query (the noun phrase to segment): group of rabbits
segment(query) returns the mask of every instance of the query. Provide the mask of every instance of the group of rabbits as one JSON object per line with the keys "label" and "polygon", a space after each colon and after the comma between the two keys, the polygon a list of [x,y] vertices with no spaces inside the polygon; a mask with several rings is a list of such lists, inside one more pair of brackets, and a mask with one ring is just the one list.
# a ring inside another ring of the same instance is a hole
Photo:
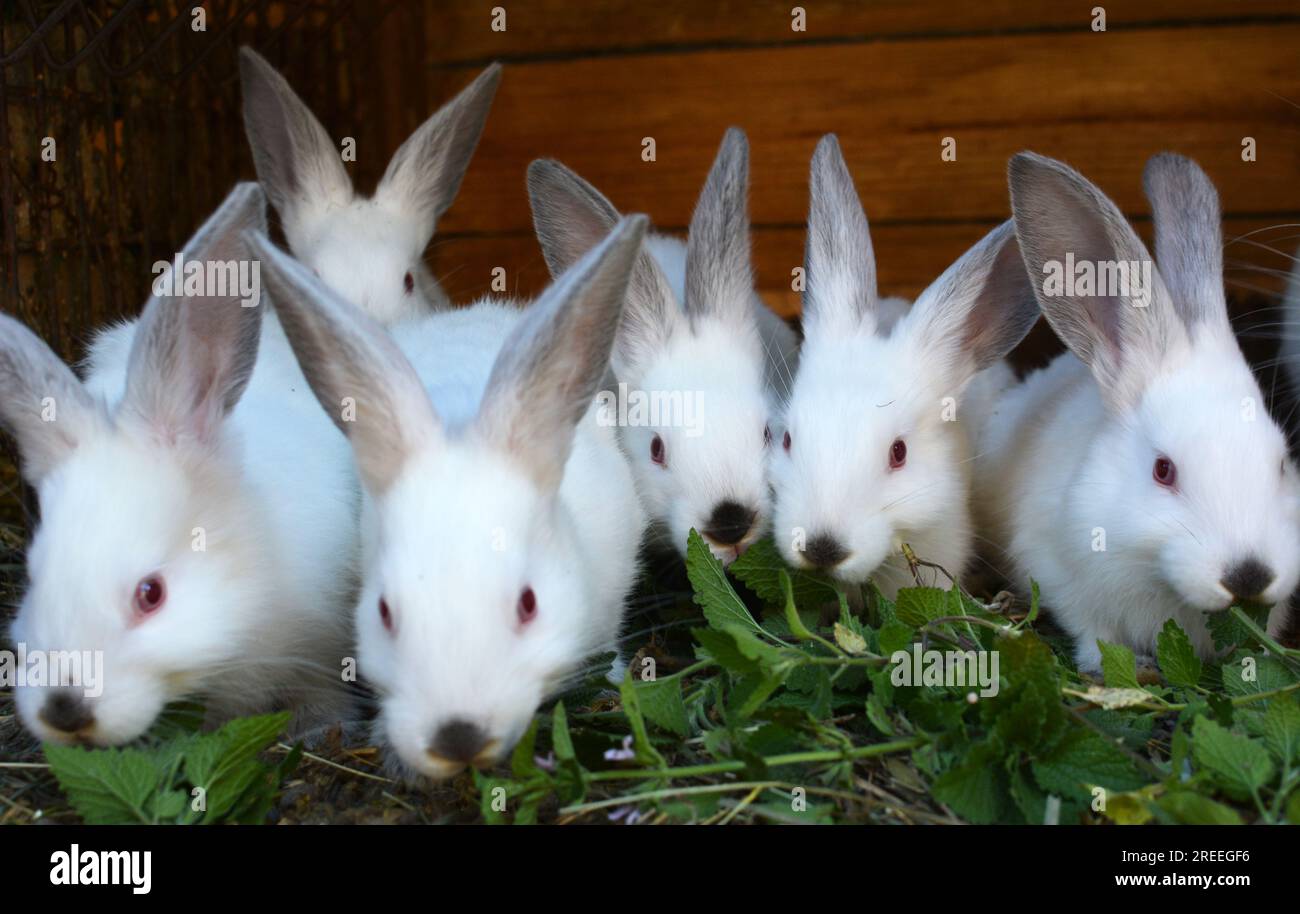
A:
{"label": "group of rabbits", "polygon": [[[15,438],[42,515],[28,552],[29,583],[10,636],[28,651],[101,651],[104,687],[92,698],[68,682],[16,690],[20,718],[41,740],[116,745],[144,734],[171,700],[199,694],[215,717],[289,706],[301,731],[353,716],[344,674],[352,659],[379,697],[378,727],[401,764],[433,779],[500,760],[527,728],[538,705],[582,671],[583,661],[615,646],[647,529],[655,528],[683,553],[693,528],[725,564],[770,531],[788,562],[894,593],[914,580],[901,547],[958,575],[979,555],[1019,585],[1034,577],[1088,670],[1099,667],[1098,638],[1150,653],[1163,623],[1174,617],[1204,655],[1213,651],[1203,615],[1244,599],[1271,605],[1274,632],[1300,576],[1300,504],[1295,465],[1227,322],[1217,193],[1197,165],[1171,153],[1154,157],[1145,169],[1159,268],[1143,302],[1123,293],[1048,294],[1039,278],[1056,262],[1151,262],[1143,244],[1109,198],[1066,164],[1026,152],[1012,158],[1009,175],[1013,215],[962,256],[913,302],[879,297],[868,223],[834,135],[822,138],[812,159],[802,342],[756,295],[750,258],[747,142],[741,130],[727,131],[684,240],[655,234],[558,161],[536,160],[526,176],[537,232],[554,284],[527,306],[491,299],[454,309],[422,261],[438,219],[453,202],[483,127],[501,72],[492,65],[399,147],[372,198],[357,194],[325,129],[266,60],[241,52],[245,121],[260,184],[240,184],[182,249],[186,261],[257,261],[269,312],[225,294],[154,295],[136,319],[98,333],[81,379],[23,324],[0,315],[0,420]],[[620,425],[601,415],[597,394],[613,387],[700,394],[699,427]],[[1071,351],[1020,381],[1003,360],[1043,314]],[[290,254],[267,240],[266,199],[279,216]]]}

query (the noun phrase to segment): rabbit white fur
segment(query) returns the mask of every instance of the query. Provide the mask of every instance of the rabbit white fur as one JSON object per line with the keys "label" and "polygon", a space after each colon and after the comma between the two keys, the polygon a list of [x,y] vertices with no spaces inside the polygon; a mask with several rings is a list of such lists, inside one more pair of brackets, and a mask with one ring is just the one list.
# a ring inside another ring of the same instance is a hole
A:
{"label": "rabbit white fur", "polygon": [[[138,320],[111,331],[92,356],[86,385],[21,323],[0,316],[0,418],[17,439],[26,477],[38,492],[41,520],[27,552],[29,582],[10,636],[31,651],[102,651],[102,695],[83,698],[85,689],[26,687],[15,690],[19,717],[42,740],[108,745],[130,741],[148,729],[168,700],[200,695],[213,718],[286,706],[299,709],[298,727],[335,720],[348,707],[340,666],[348,644],[347,611],[355,578],[357,496],[347,443],[321,414],[273,317],[262,320],[263,306],[242,307],[238,296],[151,297]],[[187,261],[248,261],[242,232],[265,225],[265,199],[256,184],[240,184],[184,248]],[[164,600],[152,613],[134,599],[145,579]],[[56,407],[55,421],[41,421],[44,397]]]}
{"label": "rabbit white fur", "polygon": [[372,198],[356,195],[341,159],[341,149],[333,144],[322,125],[284,79],[267,61],[249,48],[240,49],[245,125],[259,180],[279,216],[291,251],[341,296],[383,323],[449,305],[448,298],[424,263],[423,256],[440,217],[453,202],[485,124],[500,77],[500,65],[493,64],[423,124],[396,151]]}
{"label": "rabbit white fur", "polygon": [[[639,490],[658,528],[684,556],[690,529],[697,528],[719,560],[729,563],[768,530],[772,501],[766,470],[772,436],[780,439],[779,406],[797,364],[798,335],[764,304],[753,288],[747,209],[748,149],[744,133],[734,127],[726,133],[694,213],[686,242],[664,235],[651,235],[633,272],[626,315],[613,356],[615,378],[636,396],[679,397],[684,408],[654,424],[622,423],[620,436],[635,472]],[[528,184],[536,230],[552,274],[558,275],[604,236],[619,216],[610,201],[578,175],[554,160],[537,160],[529,167]]]}
{"label": "rabbit white fur", "polygon": [[526,730],[539,703],[565,683],[592,654],[614,648],[634,578],[645,516],[613,429],[598,423],[593,398],[607,368],[632,263],[639,250],[645,218],[620,221],[614,231],[526,310],[495,300],[402,323],[389,332],[348,306],[288,255],[257,239],[273,299],[322,405],[349,437],[367,495],[363,517],[363,583],[356,609],[360,670],[381,694],[380,724],[401,762],[434,779],[501,758]]}
{"label": "rabbit white fur", "polygon": [[1023,152],[1010,161],[1010,188],[1024,260],[1045,316],[1071,351],[1006,391],[981,427],[976,466],[977,510],[983,532],[1004,548],[1018,584],[1032,577],[1041,585],[1042,598],[1076,640],[1076,661],[1082,670],[1100,669],[1099,638],[1151,656],[1165,621],[1175,618],[1203,657],[1214,652],[1203,614],[1230,606],[1236,596],[1275,605],[1267,627],[1279,631],[1287,598],[1300,578],[1300,494],[1284,437],[1265,409],[1263,397],[1230,329],[1223,286],[1219,203],[1211,182],[1192,161],[1173,154],[1155,155],[1147,165],[1143,182],[1153,210],[1158,268],[1152,267],[1148,304],[1141,294],[1049,294],[1044,276],[1072,254],[1076,263],[1111,264],[1123,261],[1151,264],[1151,256],[1113,203],[1100,190],[1062,162]]}
{"label": "rabbit white fur", "polygon": [[1038,314],[1009,221],[993,230],[924,291],[908,311],[896,299],[885,304],[877,298],[874,258],[867,221],[834,135],[821,140],[812,161],[804,307],[804,343],[786,418],[788,436],[772,459],[772,474],[776,489],[775,542],[793,565],[821,567],[845,582],[860,583],[870,577],[888,596],[914,582],[900,548],[907,543],[919,557],[960,576],[972,554],[968,469],[970,424],[961,394],[973,375],[1001,360],[1033,326]]}

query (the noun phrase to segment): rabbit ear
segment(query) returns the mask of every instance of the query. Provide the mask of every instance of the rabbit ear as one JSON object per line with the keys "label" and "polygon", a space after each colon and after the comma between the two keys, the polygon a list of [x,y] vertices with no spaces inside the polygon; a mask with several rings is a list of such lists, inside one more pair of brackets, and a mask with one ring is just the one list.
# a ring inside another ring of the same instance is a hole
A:
{"label": "rabbit ear", "polygon": [[1041,314],[1016,240],[1014,220],[1008,220],[989,233],[946,270],[919,298],[902,320],[909,333],[920,332],[923,352],[935,354],[948,368],[943,381],[960,388],[977,372],[1005,357],[1027,334]]}
{"label": "rabbit ear", "polygon": [[[126,391],[120,407],[144,418],[167,438],[189,437],[204,442],[213,439],[225,415],[235,407],[251,376],[257,356],[262,311],[255,286],[243,292],[240,279],[252,260],[241,234],[251,229],[266,229],[265,198],[257,183],[240,183],[183,248],[185,263],[202,265],[203,294],[156,294],[147,304],[136,328],[127,369]],[[156,284],[181,279],[164,275]]]}
{"label": "rabbit ear", "polygon": [[413,367],[383,327],[329,289],[302,264],[274,246],[264,234],[258,232],[247,239],[252,251],[260,259],[270,298],[303,372],[324,411],[350,441],[361,478],[370,492],[377,497],[387,490],[414,452],[442,440],[442,426]]}
{"label": "rabbit ear", "polygon": [[284,222],[285,231],[292,240],[301,234],[305,217],[328,207],[343,205],[352,199],[352,185],[343,165],[339,149],[334,146],[324,128],[287,82],[265,59],[248,47],[239,49],[245,125],[257,174],[268,198]]}
{"label": "rabbit ear", "polygon": [[501,65],[493,63],[451,101],[424,122],[397,150],[377,188],[376,198],[396,210],[408,213],[432,236],[436,222],[454,201],[485,124],[501,75]]}
{"label": "rabbit ear", "polygon": [[710,316],[722,318],[743,326],[753,326],[753,280],[747,207],[748,181],[748,144],[744,131],[734,127],[727,130],[692,217],[687,244],[685,311],[691,318]]}
{"label": "rabbit ear", "polygon": [[18,320],[0,314],[0,422],[16,439],[25,477],[34,486],[101,423],[103,416],[99,407],[69,367],[38,337]]}
{"label": "rabbit ear", "polygon": [[1185,324],[1190,327],[1200,322],[1212,323],[1222,329],[1228,328],[1226,299],[1223,282],[1222,237],[1220,207],[1217,192],[1205,172],[1191,159],[1172,153],[1163,153],[1151,157],[1144,170],[1144,190],[1152,207],[1155,232],[1155,252],[1161,275],[1175,308]]}
{"label": "rabbit ear", "polygon": [[874,322],[878,300],[875,261],[867,220],[835,135],[827,134],[818,144],[812,161],[810,185],[810,203],[805,260],[806,284],[803,306],[805,324],[815,328],[826,326],[848,330],[857,327],[867,318]]}
{"label": "rabbit ear", "polygon": [[1055,331],[1079,358],[1089,364],[1110,406],[1121,409],[1137,401],[1148,377],[1155,373],[1167,349],[1186,340],[1186,333],[1145,247],[1117,208],[1097,187],[1063,163],[1031,153],[1019,153],[1010,161],[1009,178],[1017,235],[1028,272],[1042,311]]}
{"label": "rabbit ear", "polygon": [[[576,261],[608,236],[620,217],[611,202],[594,187],[570,169],[555,160],[537,160],[529,165],[527,183],[536,232],[552,276],[557,278]],[[629,282],[623,321],[615,345],[614,357],[616,372],[620,377],[633,377],[651,354],[661,348],[681,320],[681,312],[667,278],[653,257],[643,248],[636,258]]]}
{"label": "rabbit ear", "polygon": [[487,440],[516,458],[543,490],[554,491],[560,484],[573,441],[576,424],[591,405],[594,396],[606,374],[633,263],[637,257],[648,220],[638,214],[620,220],[606,239],[578,260],[525,312],[498,354],[484,394],[476,427]]}

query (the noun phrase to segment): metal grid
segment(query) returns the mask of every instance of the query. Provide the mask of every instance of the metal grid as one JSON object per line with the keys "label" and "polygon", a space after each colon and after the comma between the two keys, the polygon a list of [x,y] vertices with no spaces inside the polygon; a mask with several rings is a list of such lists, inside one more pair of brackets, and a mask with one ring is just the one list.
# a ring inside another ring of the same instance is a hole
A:
{"label": "metal grid", "polygon": [[[169,0],[6,0],[0,13],[0,310],[27,323],[69,362],[81,358],[89,332],[108,321],[135,313],[148,294],[152,262],[167,259],[237,181],[254,177],[240,114],[237,47],[248,43],[277,65],[327,126],[348,123],[360,144],[382,128],[382,94],[373,86],[376,32],[397,3],[349,0],[207,0],[201,3]],[[18,488],[11,450],[0,456],[0,520],[15,513]],[[54,160],[44,159],[52,140]],[[201,14],[207,29],[194,28]]]}

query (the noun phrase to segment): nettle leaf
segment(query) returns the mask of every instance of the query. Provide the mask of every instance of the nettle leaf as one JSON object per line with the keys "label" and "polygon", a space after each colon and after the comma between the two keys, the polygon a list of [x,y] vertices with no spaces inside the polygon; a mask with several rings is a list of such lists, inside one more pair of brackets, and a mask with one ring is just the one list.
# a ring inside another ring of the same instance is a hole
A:
{"label": "nettle leaf", "polygon": [[1066,714],[1060,698],[1059,670],[1050,648],[1031,632],[1025,631],[1014,637],[1001,635],[995,643],[999,665],[1000,688],[997,695],[982,700],[982,717],[986,724],[992,726],[1006,745],[1038,753],[1049,749],[1063,734],[1067,725]]}
{"label": "nettle leaf", "polygon": [[1203,669],[1203,665],[1196,652],[1189,637],[1174,619],[1169,618],[1157,638],[1157,663],[1169,684],[1176,687],[1193,688],[1199,682]]}
{"label": "nettle leaf", "polygon": [[912,587],[901,589],[898,593],[894,608],[895,613],[898,620],[912,627],[920,627],[931,621],[951,614],[951,605],[948,591],[934,587]]}
{"label": "nettle leaf", "polygon": [[1127,647],[1098,640],[1097,644],[1102,654],[1102,669],[1105,686],[1113,688],[1139,688],[1136,670],[1136,661],[1133,651]]}
{"label": "nettle leaf", "polygon": [[1234,799],[1246,800],[1272,780],[1275,770],[1272,759],[1263,744],[1247,737],[1234,733],[1207,717],[1197,717],[1192,726],[1192,754],[1198,766],[1212,773],[1216,782]]}
{"label": "nettle leaf", "polygon": [[1293,766],[1300,762],[1300,704],[1292,694],[1272,698],[1262,716],[1261,726],[1264,742],[1284,767]]}
{"label": "nettle leaf", "polygon": [[730,573],[767,604],[780,606],[785,602],[781,574],[787,575],[791,583],[796,605],[812,607],[836,600],[838,591],[825,576],[805,570],[789,569],[771,538],[764,538],[754,543],[729,566]]}
{"label": "nettle leaf", "polygon": [[1076,727],[1067,733],[1060,745],[1045,757],[1033,763],[1032,770],[1040,786],[1049,792],[1082,800],[1089,799],[1091,786],[1100,786],[1110,791],[1127,792],[1143,787],[1150,781],[1118,747],[1092,730]]}
{"label": "nettle leaf", "polygon": [[[1257,643],[1255,637],[1248,627],[1229,611],[1206,613],[1205,619],[1216,649],[1221,651],[1232,646]],[[1241,607],[1248,617],[1255,621],[1261,629],[1266,628],[1268,609],[1261,607]]]}
{"label": "nettle leaf", "polygon": [[712,553],[700,535],[693,528],[689,534],[687,554],[687,573],[693,589],[695,602],[702,607],[705,618],[712,627],[722,630],[729,625],[738,625],[759,634],[763,631],[731,585],[721,563]]}
{"label": "nettle leaf", "polygon": [[843,650],[850,654],[861,654],[867,650],[867,643],[863,636],[840,622],[835,622],[833,629],[833,633],[836,644]]}
{"label": "nettle leaf", "polygon": [[892,621],[884,624],[880,629],[878,635],[878,640],[881,653],[886,656],[892,656],[897,650],[904,650],[911,645],[916,635],[916,629],[899,621]]}
{"label": "nettle leaf", "polygon": [[975,824],[989,824],[1000,821],[1008,811],[1011,799],[1006,781],[1006,773],[998,763],[999,753],[996,747],[986,743],[973,746],[964,760],[939,776],[932,786],[932,794],[935,799],[948,806],[961,817]]}
{"label": "nettle leaf", "polygon": [[1242,653],[1221,666],[1221,676],[1224,689],[1230,696],[1239,697],[1274,691],[1292,684],[1296,681],[1296,677],[1283,661],[1276,657]]}
{"label": "nettle leaf", "polygon": [[90,824],[151,824],[155,818],[149,811],[151,797],[161,787],[163,774],[149,754],[137,749],[107,749],[95,750],[46,744],[44,750],[51,769],[74,809]]}
{"label": "nettle leaf", "polygon": [[202,821],[209,823],[218,821],[235,807],[241,797],[267,769],[256,757],[271,745],[290,720],[289,711],[233,720],[214,732],[200,736],[186,754],[184,768],[189,783],[206,791],[206,811]]}
{"label": "nettle leaf", "polygon": [[688,717],[683,697],[680,679],[673,677],[659,680],[640,681],[633,680],[642,712],[646,718],[656,725],[685,739],[689,734]]}

